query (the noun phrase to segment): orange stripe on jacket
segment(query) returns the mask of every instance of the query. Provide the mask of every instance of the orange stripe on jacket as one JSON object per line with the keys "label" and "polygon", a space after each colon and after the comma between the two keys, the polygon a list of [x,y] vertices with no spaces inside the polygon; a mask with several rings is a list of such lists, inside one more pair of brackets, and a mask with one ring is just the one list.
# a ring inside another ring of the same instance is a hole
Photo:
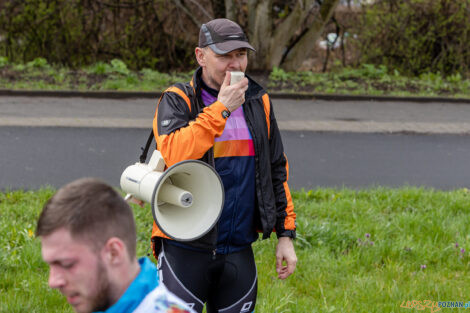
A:
{"label": "orange stripe on jacket", "polygon": [[290,191],[290,190],[287,183],[289,175],[289,167],[287,158],[284,153],[284,157],[286,158],[286,180],[283,184],[284,189],[286,197],[287,203],[286,211],[287,215],[284,222],[284,228],[287,230],[292,230],[296,229],[295,221],[296,217],[296,215],[294,211],[294,206]]}
{"label": "orange stripe on jacket", "polygon": [[172,92],[176,93],[181,97],[182,97],[188,106],[189,108],[190,113],[191,111],[191,105],[190,100],[184,92],[180,89],[174,86],[170,87],[164,92]]}
{"label": "orange stripe on jacket", "polygon": [[171,239],[162,232],[158,227],[154,221],[153,224],[151,238],[156,237],[160,237],[168,239]]}
{"label": "orange stripe on jacket", "polygon": [[270,102],[268,94],[264,94],[262,97],[264,108],[266,120],[268,135],[268,140],[270,137]]}

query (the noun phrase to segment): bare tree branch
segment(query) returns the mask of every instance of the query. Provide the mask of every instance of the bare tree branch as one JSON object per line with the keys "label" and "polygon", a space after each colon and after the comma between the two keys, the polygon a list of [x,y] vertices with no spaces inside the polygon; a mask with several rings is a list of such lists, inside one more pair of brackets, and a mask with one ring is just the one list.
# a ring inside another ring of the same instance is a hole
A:
{"label": "bare tree branch", "polygon": [[210,20],[214,19],[214,17],[206,11],[202,5],[197,1],[193,0],[187,0],[189,1],[198,7],[205,16]]}
{"label": "bare tree branch", "polygon": [[124,2],[116,4],[110,3],[103,1],[97,0],[93,0],[96,2],[103,5],[108,7],[119,8],[136,8],[134,7],[145,5],[149,3],[153,3],[155,1],[153,0],[144,1],[139,3]]}
{"label": "bare tree branch", "polygon": [[194,24],[198,27],[199,27],[203,24],[200,21],[195,18],[194,14],[192,14],[188,8],[183,4],[181,0],[173,0],[174,4],[180,9],[181,9],[183,13],[185,13]]}

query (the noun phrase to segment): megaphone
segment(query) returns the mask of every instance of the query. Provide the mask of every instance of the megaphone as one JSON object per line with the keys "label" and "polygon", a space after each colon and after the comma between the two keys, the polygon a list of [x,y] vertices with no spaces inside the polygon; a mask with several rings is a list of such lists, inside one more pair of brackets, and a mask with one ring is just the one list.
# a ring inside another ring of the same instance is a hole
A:
{"label": "megaphone", "polygon": [[201,237],[211,230],[219,218],[223,208],[224,200],[224,188],[221,180],[215,169],[202,161],[194,160],[188,160],[177,163],[165,170],[165,164],[160,152],[155,149],[148,164],[142,163],[137,163],[126,168],[121,176],[120,183],[122,190],[134,197],[150,204],[154,220],[162,232],[170,238],[180,241],[191,241]]}

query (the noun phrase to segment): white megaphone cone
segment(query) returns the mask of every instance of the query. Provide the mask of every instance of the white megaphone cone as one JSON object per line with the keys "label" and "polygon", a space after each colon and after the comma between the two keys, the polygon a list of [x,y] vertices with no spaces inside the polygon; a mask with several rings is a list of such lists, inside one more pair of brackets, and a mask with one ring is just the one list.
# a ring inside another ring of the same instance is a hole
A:
{"label": "white megaphone cone", "polygon": [[224,200],[224,191],[222,182],[216,171],[206,163],[196,160],[181,161],[164,171],[165,163],[159,151],[155,149],[148,164],[137,163],[126,168],[121,176],[120,184],[124,191],[136,198],[151,204],[152,211],[154,219],[159,228],[170,238],[180,241],[190,241],[202,237],[217,223],[223,208]]}

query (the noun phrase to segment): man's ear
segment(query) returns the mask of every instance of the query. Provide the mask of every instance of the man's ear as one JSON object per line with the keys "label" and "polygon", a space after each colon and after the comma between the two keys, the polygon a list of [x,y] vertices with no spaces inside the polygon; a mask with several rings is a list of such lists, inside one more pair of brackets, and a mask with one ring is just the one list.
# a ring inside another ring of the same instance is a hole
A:
{"label": "man's ear", "polygon": [[206,51],[202,48],[198,47],[195,48],[195,53],[198,64],[202,67],[204,67],[206,64],[206,54],[205,56]]}
{"label": "man's ear", "polygon": [[128,258],[126,246],[122,240],[116,237],[111,237],[105,244],[101,251],[102,260],[112,266],[121,264]]}

